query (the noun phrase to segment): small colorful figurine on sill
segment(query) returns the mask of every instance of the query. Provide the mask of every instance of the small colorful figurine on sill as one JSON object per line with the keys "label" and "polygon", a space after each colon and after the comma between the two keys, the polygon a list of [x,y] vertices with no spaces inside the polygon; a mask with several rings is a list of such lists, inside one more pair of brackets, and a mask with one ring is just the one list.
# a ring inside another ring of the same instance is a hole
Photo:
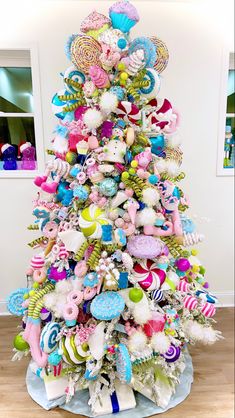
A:
{"label": "small colorful figurine on sill", "polygon": [[22,155],[22,162],[21,166],[22,170],[35,170],[36,168],[36,158],[35,160],[36,151],[35,147],[29,142],[25,142],[27,143],[23,143],[20,147],[20,152]]}
{"label": "small colorful figurine on sill", "polygon": [[3,162],[4,160],[3,169],[6,170],[17,170],[17,164],[16,159],[17,161],[17,155],[16,150],[14,146],[8,143],[6,143],[1,147],[2,157]]}

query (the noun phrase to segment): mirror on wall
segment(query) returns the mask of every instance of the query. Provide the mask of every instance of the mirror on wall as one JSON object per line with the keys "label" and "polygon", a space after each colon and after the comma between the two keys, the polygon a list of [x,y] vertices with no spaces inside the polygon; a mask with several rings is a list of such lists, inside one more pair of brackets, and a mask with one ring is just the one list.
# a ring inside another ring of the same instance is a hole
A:
{"label": "mirror on wall", "polygon": [[227,51],[224,55],[222,64],[221,87],[221,97],[220,104],[219,125],[218,148],[217,169],[217,175],[229,176],[234,174],[235,162],[235,53]]}
{"label": "mirror on wall", "polygon": [[29,176],[35,173],[39,167],[39,160],[43,160],[42,141],[42,134],[39,139],[39,133],[41,121],[40,112],[39,77],[34,77],[38,72],[38,66],[36,63],[33,69],[32,48],[28,49],[0,49],[0,176]]}

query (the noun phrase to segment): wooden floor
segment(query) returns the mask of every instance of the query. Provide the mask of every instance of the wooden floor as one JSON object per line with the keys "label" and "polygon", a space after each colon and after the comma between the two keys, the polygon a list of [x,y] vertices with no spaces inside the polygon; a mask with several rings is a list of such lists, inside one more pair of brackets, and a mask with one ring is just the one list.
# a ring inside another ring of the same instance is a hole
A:
{"label": "wooden floor", "polygon": [[[207,347],[202,346],[192,347],[191,352],[195,369],[194,382],[190,396],[180,405],[173,409],[163,414],[157,415],[154,417],[175,418],[230,418],[234,417],[233,406],[234,370],[234,342],[233,331],[234,327],[233,320],[234,310],[231,308],[222,308],[218,309],[217,318],[218,321],[217,329],[220,329],[226,339],[217,343],[216,345]],[[28,360],[25,359],[20,362],[10,362],[13,335],[17,332],[16,328],[18,321],[12,317],[0,317],[0,418],[70,418],[77,416],[62,410],[58,409],[48,412],[41,409],[37,404],[32,401],[27,392],[25,382],[25,373]],[[133,418],[135,415],[133,409]]]}

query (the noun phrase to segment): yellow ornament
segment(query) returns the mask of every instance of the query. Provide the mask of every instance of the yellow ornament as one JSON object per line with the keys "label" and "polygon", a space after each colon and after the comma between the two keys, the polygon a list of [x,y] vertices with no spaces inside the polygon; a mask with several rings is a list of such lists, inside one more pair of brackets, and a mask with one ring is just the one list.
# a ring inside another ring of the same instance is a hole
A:
{"label": "yellow ornament", "polygon": [[128,78],[128,74],[125,72],[123,72],[120,74],[120,78],[122,81],[126,81]]}

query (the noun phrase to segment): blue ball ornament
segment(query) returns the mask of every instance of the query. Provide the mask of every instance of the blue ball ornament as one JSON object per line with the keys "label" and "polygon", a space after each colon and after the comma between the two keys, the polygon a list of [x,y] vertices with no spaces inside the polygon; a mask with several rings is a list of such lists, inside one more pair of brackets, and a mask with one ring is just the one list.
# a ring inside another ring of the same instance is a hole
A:
{"label": "blue ball ornament", "polygon": [[122,50],[126,48],[127,42],[125,38],[120,38],[117,43],[117,46]]}
{"label": "blue ball ornament", "polygon": [[152,175],[149,176],[148,180],[150,184],[155,185],[158,181],[159,179],[157,175],[152,174]]}

